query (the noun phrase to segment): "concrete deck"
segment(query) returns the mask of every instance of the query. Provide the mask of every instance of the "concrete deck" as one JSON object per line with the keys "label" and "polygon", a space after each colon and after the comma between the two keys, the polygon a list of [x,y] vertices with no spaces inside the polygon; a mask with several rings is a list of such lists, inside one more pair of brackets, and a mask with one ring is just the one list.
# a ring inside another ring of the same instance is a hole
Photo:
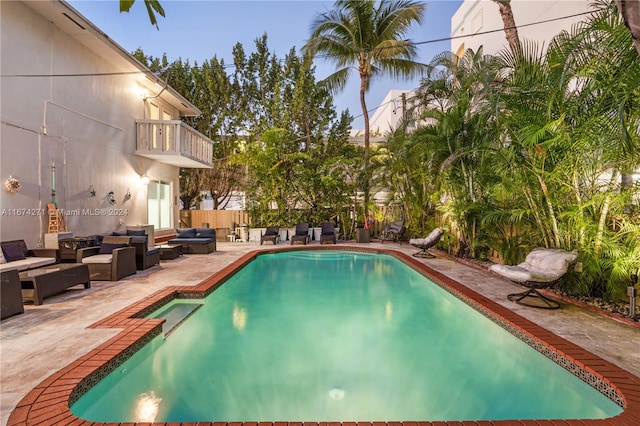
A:
{"label": "concrete deck", "polygon": [[[272,249],[271,245],[260,246],[254,243],[230,243],[220,242],[216,252],[206,255],[186,255],[172,261],[163,261],[159,265],[117,282],[93,281],[91,289],[73,288],[62,294],[45,299],[41,306],[25,305],[25,313],[3,320],[0,324],[0,377],[1,395],[0,407],[2,424],[6,425],[11,411],[24,396],[43,380],[117,334],[118,329],[86,328],[90,325],[167,286],[194,286],[251,250]],[[560,310],[542,310],[519,305],[507,300],[507,295],[522,288],[493,275],[448,259],[438,257],[433,259],[420,259],[425,264],[541,326],[635,375],[640,377],[640,328],[629,325],[564,302]],[[388,243],[370,243],[365,246],[397,250],[411,255],[417,249],[407,244]],[[339,245],[348,245],[341,241]]]}

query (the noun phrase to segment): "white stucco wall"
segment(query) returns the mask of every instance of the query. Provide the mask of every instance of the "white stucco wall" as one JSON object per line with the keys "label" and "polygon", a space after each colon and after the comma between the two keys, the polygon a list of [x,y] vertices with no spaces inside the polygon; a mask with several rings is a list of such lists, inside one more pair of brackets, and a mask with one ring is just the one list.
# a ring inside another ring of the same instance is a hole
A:
{"label": "white stucco wall", "polygon": [[[25,239],[29,248],[42,245],[48,219],[46,207],[51,200],[52,178],[52,161],[56,167],[56,199],[58,207],[74,213],[65,217],[68,230],[76,236],[107,233],[131,225],[147,223],[147,188],[140,183],[140,175],[145,174],[152,178],[173,183],[174,200],[178,190],[178,168],[134,155],[136,140],[136,119],[145,118],[145,103],[140,95],[140,89],[129,75],[58,76],[66,74],[81,74],[111,73],[118,71],[114,66],[20,2],[2,2],[0,6],[1,24],[1,78],[0,178],[3,184],[10,175],[22,183],[21,191],[13,194],[0,189],[0,240]],[[115,193],[116,205],[109,204],[105,197],[110,190]],[[174,224],[178,217],[178,206],[174,205]],[[26,74],[43,76],[33,77],[13,77]],[[123,199],[128,189],[132,199]],[[91,188],[97,192],[94,198],[90,193]]]}
{"label": "white stucco wall", "polygon": [[[465,0],[453,16],[451,20],[451,36],[456,37],[464,35],[469,37],[455,38],[451,39],[451,51],[460,54],[459,50],[473,49],[475,51],[482,45],[485,54],[494,54],[508,46],[503,29],[503,24],[497,3],[491,0]],[[587,0],[512,0],[511,5],[518,31],[521,40],[535,40],[546,49],[551,38],[564,29],[569,31],[574,23],[584,20],[584,16],[574,17],[536,25],[526,26],[532,23],[588,12],[592,10],[590,6],[591,2]],[[488,34],[477,34],[492,30],[501,30]]]}

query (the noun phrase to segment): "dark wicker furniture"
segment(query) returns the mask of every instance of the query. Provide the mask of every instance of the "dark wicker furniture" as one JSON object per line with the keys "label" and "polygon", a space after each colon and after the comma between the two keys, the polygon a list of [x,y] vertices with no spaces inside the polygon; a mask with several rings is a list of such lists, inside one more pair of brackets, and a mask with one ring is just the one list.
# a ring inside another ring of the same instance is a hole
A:
{"label": "dark wicker furniture", "polygon": [[90,278],[88,265],[80,264],[61,263],[54,265],[26,271],[19,274],[22,290],[22,299],[25,301],[31,301],[36,305],[42,304],[45,297],[57,294],[77,285],[83,285],[85,289],[90,288]]}
{"label": "dark wicker furniture", "polygon": [[166,245],[155,246],[160,250],[160,260],[172,260],[177,258],[183,255],[182,245],[178,244],[174,245],[170,245],[166,244]]}
{"label": "dark wicker furniture", "polygon": [[260,246],[261,245],[266,241],[267,242],[272,242],[274,246],[275,244],[276,246],[279,236],[279,227],[277,226],[273,226],[271,227],[267,227],[264,235],[261,236]]}
{"label": "dark wicker furniture", "polygon": [[292,245],[297,242],[301,243],[305,245],[309,242],[310,238],[309,237],[309,223],[300,223],[296,225],[295,233],[290,239]]}
{"label": "dark wicker furniture", "polygon": [[17,270],[7,270],[0,273],[0,319],[4,319],[14,315],[24,313],[24,309],[19,274]]}
{"label": "dark wicker furniture", "polygon": [[[78,263],[83,263],[89,266],[90,275],[92,280],[96,280],[117,281],[125,277],[136,273],[136,251],[135,247],[131,246],[131,237],[121,236],[104,236],[102,246],[85,248],[77,250],[77,259]],[[111,254],[99,254],[100,248],[106,244],[124,244],[124,247],[114,249]]]}
{"label": "dark wicker furniture", "polygon": [[173,245],[181,244],[183,248],[183,254],[206,254],[216,251],[216,233],[215,229],[209,228],[177,228],[177,237],[168,241],[168,244]]}
{"label": "dark wicker furniture", "polygon": [[329,222],[321,224],[320,244],[331,243],[336,244],[336,239],[335,228],[333,224]]}

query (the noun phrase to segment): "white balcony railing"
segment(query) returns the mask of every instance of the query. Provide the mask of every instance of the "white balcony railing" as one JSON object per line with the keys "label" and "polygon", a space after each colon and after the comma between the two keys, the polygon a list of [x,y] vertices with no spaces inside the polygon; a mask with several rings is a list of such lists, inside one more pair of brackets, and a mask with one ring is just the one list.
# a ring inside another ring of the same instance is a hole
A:
{"label": "white balcony railing", "polygon": [[194,168],[211,168],[213,159],[213,141],[194,129],[177,120],[137,120],[137,137],[136,154],[142,156],[179,167]]}

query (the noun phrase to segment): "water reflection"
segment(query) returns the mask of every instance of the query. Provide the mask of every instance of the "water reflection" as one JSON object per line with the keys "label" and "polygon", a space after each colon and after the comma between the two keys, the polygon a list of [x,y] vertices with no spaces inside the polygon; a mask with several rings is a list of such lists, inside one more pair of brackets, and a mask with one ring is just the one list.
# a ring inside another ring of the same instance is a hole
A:
{"label": "water reflection", "polygon": [[159,405],[163,398],[156,397],[153,391],[141,394],[138,399],[136,406],[136,421],[143,422],[153,422],[156,420],[159,410]]}
{"label": "water reflection", "polygon": [[393,306],[391,301],[390,300],[386,302],[385,309],[385,316],[386,320],[391,320],[392,318],[393,310]]}
{"label": "water reflection", "polygon": [[245,329],[247,321],[247,313],[246,308],[241,307],[235,302],[232,315],[232,321],[233,327],[239,331],[243,331]]}

